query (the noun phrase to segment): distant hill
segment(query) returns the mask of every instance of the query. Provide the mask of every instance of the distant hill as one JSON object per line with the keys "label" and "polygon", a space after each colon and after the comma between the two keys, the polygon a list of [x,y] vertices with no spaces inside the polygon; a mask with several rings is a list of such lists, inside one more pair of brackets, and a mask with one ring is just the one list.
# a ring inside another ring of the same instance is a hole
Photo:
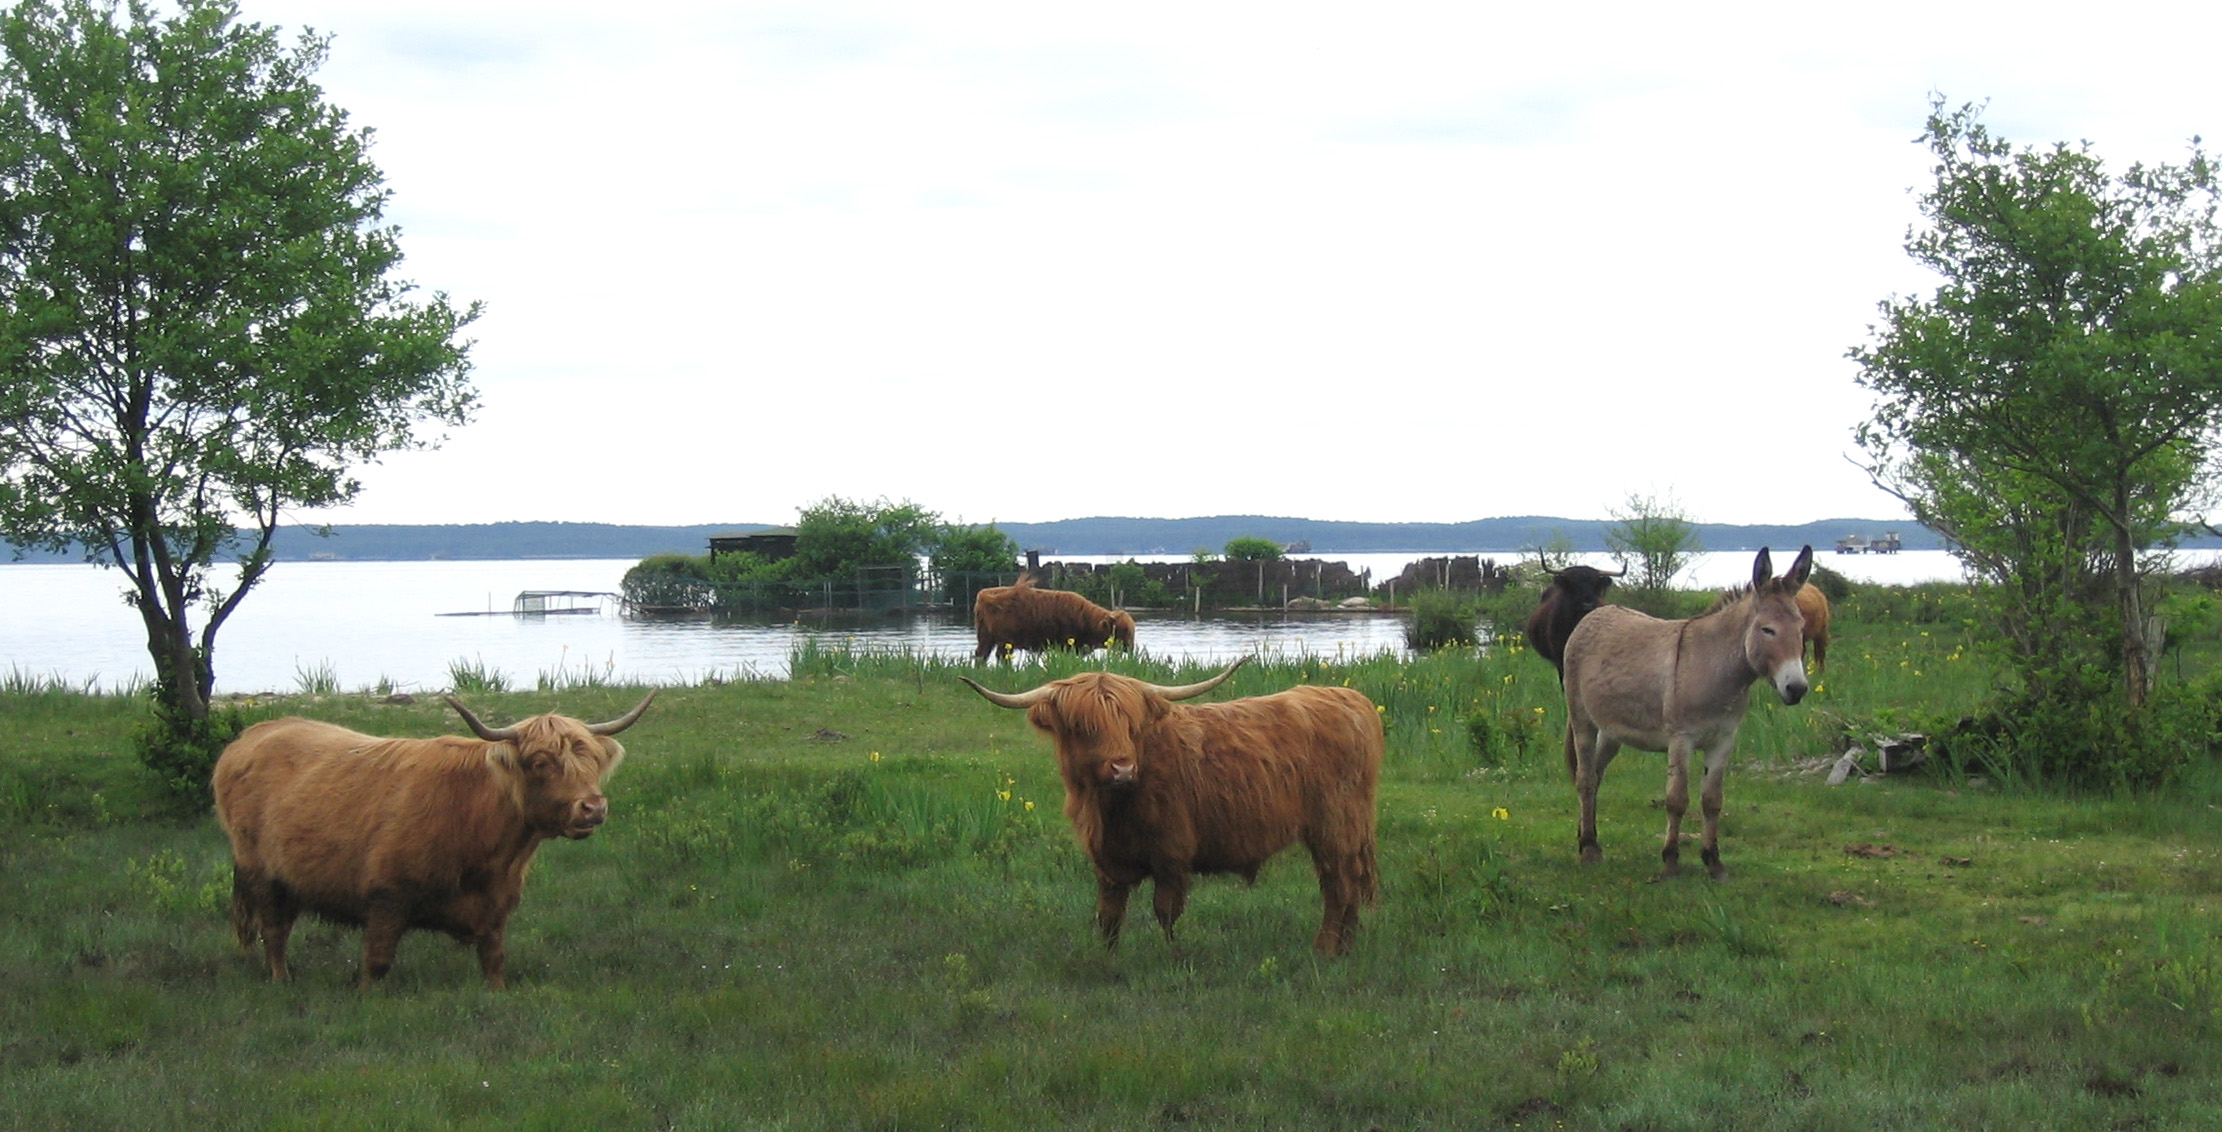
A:
{"label": "distant hill", "polygon": [[[703,554],[712,535],[741,534],[770,528],[772,524],[735,523],[686,526],[625,526],[609,524],[545,522],[511,522],[461,525],[369,525],[333,527],[329,537],[319,537],[314,528],[282,528],[274,538],[273,551],[280,561],[297,561],[326,558],[357,561],[450,559],[459,560],[558,558],[635,558],[664,553]],[[84,555],[26,552],[22,562],[82,562]]]}
{"label": "distant hill", "polygon": [[[1459,523],[1370,523],[1259,516],[1214,516],[1189,518],[1092,517],[1041,523],[998,523],[1025,549],[1060,555],[1187,554],[1202,548],[1216,553],[1233,537],[1252,536],[1287,544],[1309,543],[1308,555],[1409,552],[1514,554],[1564,536],[1576,551],[1602,552],[1608,521],[1529,516],[1483,519]],[[320,538],[310,527],[280,530],[274,548],[280,560],[375,560],[588,558],[635,558],[662,553],[704,554],[710,536],[747,533],[775,526],[758,522],[654,527],[546,521],[459,525],[345,525]],[[1809,543],[1825,551],[1846,535],[1874,536],[1895,530],[1906,549],[1941,549],[1944,543],[1935,533],[1910,522],[1868,519],[1831,519],[1796,525],[1700,524],[1697,530],[1703,549],[1725,551],[1792,548]],[[20,560],[30,562],[81,562],[83,555],[28,552]]]}
{"label": "distant hill", "polygon": [[[1025,548],[1063,555],[1186,554],[1202,548],[1216,553],[1232,538],[1252,535],[1282,544],[1309,543],[1308,554],[1421,552],[1513,554],[1554,541],[1561,534],[1579,552],[1607,551],[1604,534],[1611,521],[1529,516],[1483,519],[1459,523],[1367,523],[1256,516],[1219,516],[1181,519],[1098,517],[1043,523],[998,523]],[[1703,550],[1733,551],[1813,545],[1820,551],[1832,549],[1839,538],[1855,534],[1870,538],[1894,530],[1906,549],[1943,549],[1942,537],[1907,520],[1830,519],[1798,525],[1699,524],[1697,530]]]}

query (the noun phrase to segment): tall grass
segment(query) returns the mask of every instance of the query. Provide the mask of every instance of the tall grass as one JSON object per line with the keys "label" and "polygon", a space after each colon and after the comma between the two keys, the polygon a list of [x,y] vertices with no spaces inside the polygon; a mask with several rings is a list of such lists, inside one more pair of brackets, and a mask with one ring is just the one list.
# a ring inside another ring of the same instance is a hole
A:
{"label": "tall grass", "polygon": [[339,690],[339,681],[335,665],[328,658],[313,666],[306,666],[296,660],[296,687],[302,695],[316,696],[336,695]]}
{"label": "tall grass", "polygon": [[448,668],[451,690],[458,695],[507,692],[510,682],[507,672],[489,665],[480,656],[467,659],[459,658],[449,661]]}

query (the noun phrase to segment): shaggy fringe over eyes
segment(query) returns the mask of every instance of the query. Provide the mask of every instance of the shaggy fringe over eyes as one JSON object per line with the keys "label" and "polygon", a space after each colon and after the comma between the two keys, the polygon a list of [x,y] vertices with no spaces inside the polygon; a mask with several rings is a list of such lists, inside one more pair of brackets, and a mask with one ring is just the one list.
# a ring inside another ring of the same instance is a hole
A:
{"label": "shaggy fringe over eyes", "polygon": [[1073,678],[1029,711],[1029,722],[1042,731],[1082,738],[1094,738],[1124,731],[1135,722],[1150,720],[1162,707],[1162,703],[1153,704],[1154,697],[1139,692],[1127,685],[1088,674]]}
{"label": "shaggy fringe over eyes", "polygon": [[564,777],[586,777],[598,783],[607,777],[623,759],[623,747],[615,741],[585,734],[585,748],[590,754],[583,758],[577,754],[575,741],[584,728],[574,720],[554,714],[544,714],[523,719],[515,725],[516,738],[507,742],[490,744],[485,755],[489,763],[509,772],[521,773],[525,770],[525,751],[550,751],[558,758],[560,774]]}

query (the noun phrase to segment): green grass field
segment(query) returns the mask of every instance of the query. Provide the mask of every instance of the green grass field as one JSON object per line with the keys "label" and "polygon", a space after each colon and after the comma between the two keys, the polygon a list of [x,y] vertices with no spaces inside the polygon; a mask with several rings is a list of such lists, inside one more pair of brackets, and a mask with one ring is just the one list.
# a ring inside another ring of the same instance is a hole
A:
{"label": "green grass field", "polygon": [[[546,845],[510,931],[509,992],[486,991],[468,949],[416,932],[380,992],[358,993],[359,934],[310,922],[295,934],[294,983],[272,986],[230,940],[228,853],[212,818],[168,811],[129,751],[141,703],[15,682],[0,695],[8,736],[0,758],[0,1089],[10,1126],[28,1128],[801,1128],[2196,1129],[2222,1126],[2222,775],[2208,767],[2166,796],[2057,797],[1945,776],[1827,786],[1805,766],[1862,733],[1975,702],[1989,679],[1956,626],[1860,623],[1852,611],[1814,695],[1796,709],[1756,699],[1728,785],[1723,851],[1733,877],[1655,883],[1664,758],[1624,753],[1602,788],[1603,865],[1578,867],[1555,675],[1511,647],[1411,662],[1265,657],[1216,696],[1348,681],[1383,706],[1391,740],[1380,805],[1384,893],[1347,960],[1311,955],[1319,898],[1301,849],[1278,858],[1254,886],[1204,880],[1169,947],[1138,900],[1117,951],[1094,939],[1092,875],[1066,827],[1047,742],[955,681],[968,664],[805,650],[793,680],[668,689],[627,741],[608,826],[590,841]],[[400,736],[460,730],[436,702],[385,706],[364,695],[307,694],[250,705]],[[606,718],[640,690],[581,686],[471,698],[490,723],[543,709]],[[1162,680],[1196,678],[1141,657],[987,669],[988,683],[1013,689],[1095,664]]]}

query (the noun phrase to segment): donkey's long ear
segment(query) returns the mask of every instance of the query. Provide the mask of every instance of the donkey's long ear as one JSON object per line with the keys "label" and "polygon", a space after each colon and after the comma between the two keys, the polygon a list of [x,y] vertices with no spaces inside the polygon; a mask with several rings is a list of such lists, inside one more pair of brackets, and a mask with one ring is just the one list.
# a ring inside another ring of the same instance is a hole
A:
{"label": "donkey's long ear", "polygon": [[1755,593],[1773,579],[1770,549],[1763,546],[1755,559],[1751,587]]}
{"label": "donkey's long ear", "polygon": [[1800,588],[1805,584],[1813,566],[1813,551],[1811,545],[1805,545],[1784,578],[1785,583],[1793,590]]}

